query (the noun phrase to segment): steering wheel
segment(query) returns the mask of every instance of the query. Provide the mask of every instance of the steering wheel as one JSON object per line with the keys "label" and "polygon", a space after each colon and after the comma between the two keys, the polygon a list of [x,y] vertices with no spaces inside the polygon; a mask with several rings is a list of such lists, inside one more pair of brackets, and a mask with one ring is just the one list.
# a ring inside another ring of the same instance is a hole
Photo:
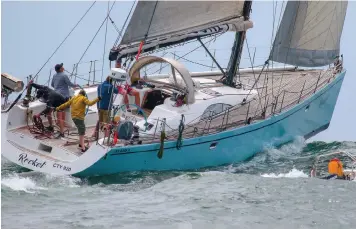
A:
{"label": "steering wheel", "polygon": [[118,110],[122,110],[123,112],[127,112],[127,105],[136,107],[138,110],[138,112],[141,112],[144,118],[145,122],[144,127],[145,125],[145,129],[144,132],[148,131],[147,130],[148,124],[147,119],[147,115],[143,109],[139,106],[138,106],[135,104],[123,104],[119,106],[116,106],[116,109],[114,115],[115,116]]}

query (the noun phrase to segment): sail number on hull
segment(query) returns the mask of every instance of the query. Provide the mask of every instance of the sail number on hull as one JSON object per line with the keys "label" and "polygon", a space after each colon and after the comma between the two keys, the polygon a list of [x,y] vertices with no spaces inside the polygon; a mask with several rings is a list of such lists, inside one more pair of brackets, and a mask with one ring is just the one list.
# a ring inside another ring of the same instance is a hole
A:
{"label": "sail number on hull", "polygon": [[[47,161],[41,161],[37,158],[33,159],[29,157],[28,156],[26,153],[21,153],[18,158],[18,163],[19,161],[22,165],[26,164],[31,165],[34,167],[39,168],[43,168],[46,164],[47,166]],[[59,169],[66,171],[71,171],[71,167],[65,166],[54,162],[53,167]]]}
{"label": "sail number on hull", "polygon": [[62,164],[54,163],[53,166],[55,168],[62,169],[66,171],[71,171],[71,168],[66,166],[60,165]]}

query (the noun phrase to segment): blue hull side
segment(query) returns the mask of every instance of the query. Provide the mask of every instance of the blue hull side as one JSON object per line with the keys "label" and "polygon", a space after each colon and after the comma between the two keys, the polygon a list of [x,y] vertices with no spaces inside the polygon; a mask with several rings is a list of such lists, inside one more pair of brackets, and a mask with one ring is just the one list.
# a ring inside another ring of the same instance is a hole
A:
{"label": "blue hull side", "polygon": [[[163,158],[158,160],[157,153],[161,144],[153,144],[113,149],[108,152],[106,159],[104,157],[87,169],[75,175],[80,177],[110,174],[126,171],[155,170],[180,170],[201,168],[239,162],[249,159],[255,154],[264,150],[265,144],[277,146],[284,144],[291,141],[298,136],[302,136],[308,138],[328,128],[346,71],[340,74],[328,85],[301,103],[284,112],[257,123],[226,131],[216,134],[188,139],[183,141],[183,145],[180,150],[176,150],[176,141],[165,142]],[[210,149],[212,143],[218,143],[214,149]]]}

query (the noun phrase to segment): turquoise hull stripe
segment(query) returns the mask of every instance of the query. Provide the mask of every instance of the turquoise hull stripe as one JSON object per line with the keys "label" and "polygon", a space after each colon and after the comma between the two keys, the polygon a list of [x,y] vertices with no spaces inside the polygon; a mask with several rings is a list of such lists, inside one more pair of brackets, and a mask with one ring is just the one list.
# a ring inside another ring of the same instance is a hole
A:
{"label": "turquoise hull stripe", "polygon": [[[344,77],[346,72],[344,71],[337,76],[337,78],[309,98],[296,105],[290,109],[265,120],[238,128],[210,135],[183,140],[183,144],[180,150],[176,149],[176,141],[171,141],[165,142],[164,154],[162,159],[158,159],[157,154],[160,144],[137,145],[113,149],[109,151],[106,158],[104,157],[87,169],[74,175],[78,177],[110,174],[127,171],[154,170],[180,170],[193,169],[234,163],[246,160],[255,154],[264,150],[266,145],[278,146],[294,140],[298,136],[303,136],[308,138],[327,128],[330,122]],[[211,147],[213,143],[216,147]]]}

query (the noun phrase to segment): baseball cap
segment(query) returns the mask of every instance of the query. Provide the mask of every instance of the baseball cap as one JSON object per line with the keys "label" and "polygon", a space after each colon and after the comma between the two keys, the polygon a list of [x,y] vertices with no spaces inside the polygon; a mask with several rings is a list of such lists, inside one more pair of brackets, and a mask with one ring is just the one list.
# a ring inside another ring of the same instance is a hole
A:
{"label": "baseball cap", "polygon": [[55,71],[59,71],[63,66],[63,63],[59,64],[56,64],[55,67]]}

